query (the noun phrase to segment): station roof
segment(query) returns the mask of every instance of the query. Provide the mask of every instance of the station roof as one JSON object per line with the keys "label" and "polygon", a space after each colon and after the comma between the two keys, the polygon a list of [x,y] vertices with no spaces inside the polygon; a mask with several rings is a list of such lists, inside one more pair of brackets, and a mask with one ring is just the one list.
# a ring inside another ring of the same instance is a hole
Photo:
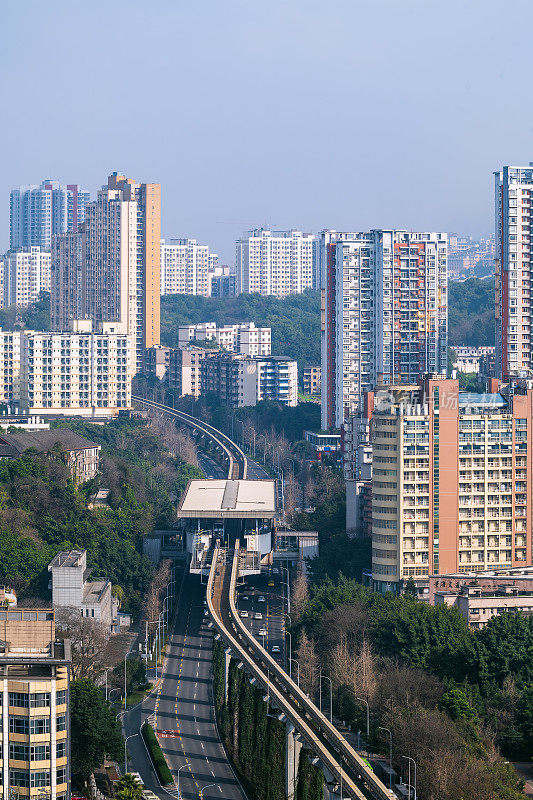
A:
{"label": "station roof", "polygon": [[272,518],[276,515],[276,496],[274,480],[236,480],[207,479],[203,480],[190,480],[178,506],[178,517],[183,518]]}

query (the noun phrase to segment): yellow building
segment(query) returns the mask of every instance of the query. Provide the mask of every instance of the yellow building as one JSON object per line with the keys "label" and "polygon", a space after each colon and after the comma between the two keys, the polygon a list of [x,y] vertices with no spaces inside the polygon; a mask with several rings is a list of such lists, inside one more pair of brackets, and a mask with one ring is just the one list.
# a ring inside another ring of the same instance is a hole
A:
{"label": "yellow building", "polygon": [[49,609],[18,609],[0,610],[0,667],[2,678],[2,730],[0,737],[2,748],[2,786],[4,799],[31,797],[53,800],[70,800],[69,695],[70,671],[70,642],[56,642],[54,612]]}

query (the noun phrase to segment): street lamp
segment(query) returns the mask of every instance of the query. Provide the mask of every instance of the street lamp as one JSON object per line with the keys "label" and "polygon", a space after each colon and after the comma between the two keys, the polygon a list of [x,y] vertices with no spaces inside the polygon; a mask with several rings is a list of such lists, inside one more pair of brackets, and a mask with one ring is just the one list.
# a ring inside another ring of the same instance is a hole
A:
{"label": "street lamp", "polygon": [[126,737],[124,743],[124,755],[125,759],[124,764],[125,764],[124,771],[124,775],[128,774],[127,773],[127,744],[128,740],[137,736],[139,736],[139,733],[135,733]]}
{"label": "street lamp", "polygon": [[332,682],[330,677],[326,675],[320,674],[319,677],[319,708],[321,712],[322,686],[322,680],[325,679],[329,681],[330,687],[330,723],[332,723]]}
{"label": "street lamp", "polygon": [[368,742],[370,729],[369,724],[369,706],[368,701],[362,698],[356,697],[356,699],[360,702],[364,703],[366,706],[366,722],[367,722],[366,726],[367,734],[367,745],[368,747]]}
{"label": "street lamp", "polygon": [[408,761],[409,766],[408,771],[408,776],[409,800],[411,800],[411,761],[414,766],[414,800],[417,800],[416,781],[417,769],[416,765],[416,761],[411,757],[406,756],[402,755],[402,758]]}
{"label": "street lamp", "polygon": [[387,728],[382,726],[378,726],[378,729],[388,732],[389,736],[389,789],[393,790],[392,789],[392,755],[393,751],[392,740],[392,734],[391,730]]}
{"label": "street lamp", "polygon": [[[290,590],[289,575],[289,571],[287,567],[285,567],[281,566],[282,584],[287,587],[287,611],[289,615],[290,613]],[[283,570],[285,569],[287,573],[287,580],[283,582]]]}
{"label": "street lamp", "polygon": [[210,784],[206,785],[200,789],[199,796],[201,798],[203,798],[203,793],[206,789],[218,785],[215,783]]}
{"label": "street lamp", "polygon": [[180,771],[186,767],[190,767],[190,762],[187,762],[181,766],[178,770],[177,773],[178,777],[177,788],[178,796],[178,800],[181,800],[180,783]]}
{"label": "street lamp", "polygon": [[300,665],[298,660],[293,658],[290,659],[291,664],[293,662],[297,664],[297,684],[299,688],[300,686]]}

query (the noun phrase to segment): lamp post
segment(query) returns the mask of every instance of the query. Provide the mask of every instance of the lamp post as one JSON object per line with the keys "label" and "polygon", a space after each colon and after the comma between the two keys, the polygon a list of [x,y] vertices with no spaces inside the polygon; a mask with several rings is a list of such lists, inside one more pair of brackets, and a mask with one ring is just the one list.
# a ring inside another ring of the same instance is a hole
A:
{"label": "lamp post", "polygon": [[290,659],[291,664],[293,662],[297,664],[297,682],[298,688],[300,685],[300,665],[298,660],[293,658]]}
{"label": "lamp post", "polygon": [[411,757],[405,756],[403,754],[402,758],[408,761],[409,766],[408,775],[409,800],[411,800],[411,761],[414,766],[414,786],[413,784],[414,792],[414,800],[417,800],[416,781],[417,769],[416,765],[416,761]]}
{"label": "lamp post", "polygon": [[210,784],[206,785],[200,789],[199,796],[201,798],[203,798],[203,793],[206,789],[218,785],[215,783]]}
{"label": "lamp post", "polygon": [[181,800],[180,783],[180,771],[186,767],[190,767],[190,764],[191,763],[187,762],[181,766],[178,770],[177,774],[178,776],[177,788],[178,796],[178,800]]}
{"label": "lamp post", "polygon": [[135,733],[130,735],[125,738],[124,745],[124,759],[125,757],[124,764],[125,764],[124,769],[124,775],[128,774],[127,773],[127,744],[128,740],[137,736],[139,736],[139,733]]}
{"label": "lamp post", "polygon": [[[291,665],[292,659],[292,635],[290,631],[288,631],[289,639],[289,675],[292,679],[292,669]],[[292,622],[290,614],[286,614],[286,616],[289,620],[289,625],[292,629]]]}
{"label": "lamp post", "polygon": [[388,732],[389,736],[389,771],[390,769],[389,776],[389,789],[393,790],[392,789],[392,756],[393,752],[392,739],[392,734],[391,730],[383,726],[379,726],[378,729]]}
{"label": "lamp post", "polygon": [[320,674],[319,677],[319,708],[321,712],[322,686],[322,680],[325,679],[329,681],[330,687],[330,708],[329,706],[330,714],[330,723],[332,723],[332,682],[330,677],[326,675]]}
{"label": "lamp post", "polygon": [[124,709],[126,712],[127,704],[127,654],[126,652],[124,659]]}
{"label": "lamp post", "polygon": [[287,611],[289,615],[290,613],[290,589],[289,576],[289,572],[288,568],[281,566],[282,574],[283,575],[283,569],[285,569],[287,573],[287,581],[283,581],[283,577],[282,578],[282,581],[283,585],[287,587]]}
{"label": "lamp post", "polygon": [[369,706],[368,701],[362,698],[356,697],[356,699],[360,702],[364,703],[366,706],[366,715],[367,745],[368,745],[369,734],[370,730],[369,723]]}

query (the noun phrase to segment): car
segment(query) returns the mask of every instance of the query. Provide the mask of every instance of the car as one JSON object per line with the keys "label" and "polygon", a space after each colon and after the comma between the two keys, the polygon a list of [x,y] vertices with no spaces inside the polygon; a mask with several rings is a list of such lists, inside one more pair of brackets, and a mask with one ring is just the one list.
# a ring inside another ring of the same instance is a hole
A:
{"label": "car", "polygon": [[246,595],[245,595],[240,598],[242,602],[243,601],[248,601],[249,599],[250,598]]}
{"label": "car", "polygon": [[158,796],[153,792],[145,789],[142,794],[142,797],[146,800],[159,800]]}
{"label": "car", "polygon": [[262,620],[263,616],[261,612],[256,612],[255,615],[255,619],[258,620]]}
{"label": "car", "polygon": [[276,575],[279,574],[279,569],[274,567],[273,569],[272,567],[272,573]]}
{"label": "car", "polygon": [[242,610],[238,613],[240,613],[241,618],[248,618],[249,615],[247,610]]}
{"label": "car", "polygon": [[258,632],[258,635],[261,636],[267,636],[268,634],[266,628],[260,628]]}
{"label": "car", "polygon": [[133,772],[129,773],[137,782],[140,786],[144,788],[144,784],[140,775],[138,772]]}
{"label": "car", "polygon": [[258,597],[258,602],[260,603],[264,603],[266,602],[265,597],[261,595],[261,596]]}
{"label": "car", "polygon": [[280,653],[280,647],[277,645],[273,645],[271,649],[271,651],[273,654],[278,653]]}
{"label": "car", "polygon": [[268,586],[270,587],[274,587],[275,585],[274,580],[273,582],[272,580],[268,582]]}

